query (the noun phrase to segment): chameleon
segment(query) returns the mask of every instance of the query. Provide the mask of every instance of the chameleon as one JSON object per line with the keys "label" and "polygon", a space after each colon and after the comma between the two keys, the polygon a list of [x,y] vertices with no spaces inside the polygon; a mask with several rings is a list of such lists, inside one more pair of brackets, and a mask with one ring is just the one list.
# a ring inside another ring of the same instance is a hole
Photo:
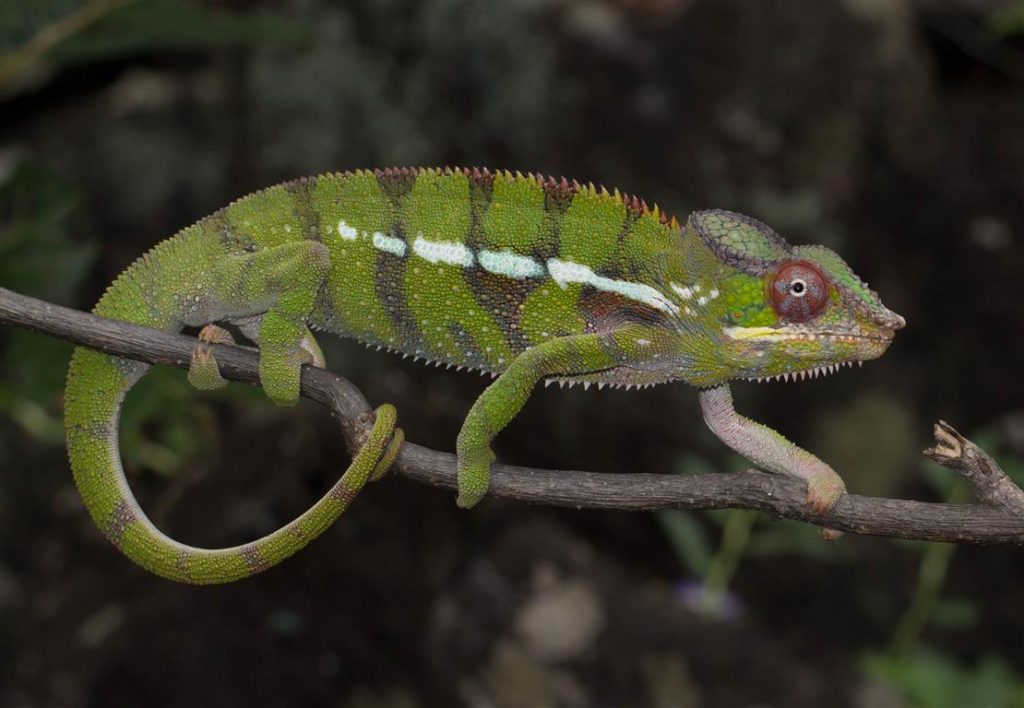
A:
{"label": "chameleon", "polygon": [[[471,406],[456,440],[458,507],[474,507],[488,492],[493,438],[515,417],[538,382],[635,388],[680,380],[698,389],[703,419],[725,444],[769,472],[793,476],[807,482],[806,502],[814,513],[826,514],[845,491],[844,481],[827,464],[773,430],[734,411],[729,380],[805,379],[881,356],[904,324],[834,251],[820,245],[792,245],[757,219],[720,209],[696,211],[683,222],[636,197],[562,178],[473,168],[386,168],[304,177],[245,196],[153,247],[115,280],[93,310],[100,315],[170,331],[202,327],[188,377],[196,388],[215,388],[225,383],[205,342],[232,342],[223,324],[231,323],[258,345],[260,385],[272,402],[289,407],[298,401],[301,366],[325,364],[314,334],[322,330],[408,356],[496,377]],[[202,549],[180,544],[159,532],[136,502],[120,464],[117,431],[121,401],[148,365],[79,347],[73,354],[66,389],[66,438],[73,475],[95,524],[130,559],[161,576],[188,583],[226,582],[253,575],[299,550],[338,516],[366,481],[384,473],[402,443],[391,406],[380,407],[373,431],[334,490],[293,523],[247,545],[224,549]]]}

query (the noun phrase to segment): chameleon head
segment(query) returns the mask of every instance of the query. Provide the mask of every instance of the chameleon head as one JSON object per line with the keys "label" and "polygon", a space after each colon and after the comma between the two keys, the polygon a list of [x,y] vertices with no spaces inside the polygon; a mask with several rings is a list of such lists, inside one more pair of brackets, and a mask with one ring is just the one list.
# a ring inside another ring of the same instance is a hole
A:
{"label": "chameleon head", "polygon": [[727,379],[803,378],[833,371],[838,367],[879,357],[905,322],[903,318],[885,307],[875,292],[869,289],[837,254],[823,246],[791,246],[766,225],[749,217],[725,211],[698,211],[691,216],[686,226],[714,256],[717,288],[721,294],[714,309],[709,308],[707,324],[718,330],[720,347],[715,368]]}

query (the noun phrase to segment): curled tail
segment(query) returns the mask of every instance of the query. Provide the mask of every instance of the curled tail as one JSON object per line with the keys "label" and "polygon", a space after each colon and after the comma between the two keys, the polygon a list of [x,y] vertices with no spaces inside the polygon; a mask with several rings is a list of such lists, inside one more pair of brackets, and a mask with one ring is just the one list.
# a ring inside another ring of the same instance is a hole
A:
{"label": "curled tail", "polygon": [[322,533],[339,517],[375,471],[389,464],[401,441],[401,431],[395,431],[395,409],[389,405],[379,407],[371,434],[343,475],[321,499],[293,521],[270,534],[246,544],[222,549],[203,549],[179,543],[157,529],[138,504],[127,483],[120,459],[118,443],[119,414],[125,394],[149,367],[79,347],[73,355],[67,384],[65,422],[68,452],[76,484],[96,525],[128,558],[157,575],[180,582],[199,584],[225,583],[251,576],[284,560]]}
{"label": "curled tail", "polygon": [[[166,536],[148,519],[129,488],[120,459],[118,430],[121,407],[126,393],[146,372],[148,365],[78,347],[72,357],[66,389],[65,414],[66,443],[75,481],[96,526],[131,560],[158,575],[175,581],[197,584],[225,583],[253,575],[274,565],[296,552],[325,530],[344,511],[369,478],[374,480],[388,468],[402,441],[401,431],[395,428],[395,408],[381,406],[370,435],[338,482],[307,511],[275,532],[247,544],[221,549],[203,549],[182,544]],[[217,256],[199,234],[185,233],[157,247],[126,270],[97,304],[96,314],[175,331],[180,330],[183,316],[210,322],[228,313],[216,305],[216,278],[194,279],[210,270],[211,259]],[[182,297],[181,290],[197,294]]]}

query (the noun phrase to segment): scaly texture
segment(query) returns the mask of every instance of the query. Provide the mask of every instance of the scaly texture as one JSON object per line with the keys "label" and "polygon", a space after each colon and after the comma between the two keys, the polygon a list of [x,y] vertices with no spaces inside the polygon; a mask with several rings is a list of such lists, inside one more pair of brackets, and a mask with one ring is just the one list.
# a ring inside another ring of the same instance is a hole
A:
{"label": "scaly texture", "polygon": [[[471,408],[457,442],[460,480],[459,505],[473,506],[487,491],[492,439],[518,412],[538,381],[633,387],[681,379],[704,390],[705,417],[725,443],[775,470],[809,480],[809,504],[826,511],[842,492],[842,481],[823,463],[766,428],[735,414],[725,383],[733,378],[804,377],[882,355],[904,320],[887,309],[836,254],[820,246],[791,247],[768,227],[749,217],[718,210],[695,212],[684,226],[637,198],[566,180],[483,170],[402,168],[326,175],[279,185],[245,197],[158,246],[126,271],[97,306],[97,313],[168,329],[231,321],[261,345],[261,383],[273,401],[288,405],[297,401],[300,365],[322,360],[311,330],[321,329],[432,362],[489,373],[498,377]],[[83,495],[101,528],[120,528],[119,503],[128,497],[112,436],[122,395],[144,370],[136,364],[79,351],[69,381],[68,446]],[[203,387],[220,385],[215,362],[199,351],[190,380]]]}

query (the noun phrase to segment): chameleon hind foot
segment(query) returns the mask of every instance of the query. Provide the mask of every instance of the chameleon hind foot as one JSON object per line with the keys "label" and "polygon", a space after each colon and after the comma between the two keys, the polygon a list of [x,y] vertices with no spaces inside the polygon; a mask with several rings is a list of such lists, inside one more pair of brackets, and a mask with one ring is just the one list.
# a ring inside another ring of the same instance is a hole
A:
{"label": "chameleon hind foot", "polygon": [[198,390],[214,390],[224,387],[228,382],[221,376],[214,354],[204,344],[209,343],[233,345],[235,341],[230,332],[223,328],[213,324],[206,324],[196,336],[200,343],[193,349],[190,366],[187,376],[189,383]]}

